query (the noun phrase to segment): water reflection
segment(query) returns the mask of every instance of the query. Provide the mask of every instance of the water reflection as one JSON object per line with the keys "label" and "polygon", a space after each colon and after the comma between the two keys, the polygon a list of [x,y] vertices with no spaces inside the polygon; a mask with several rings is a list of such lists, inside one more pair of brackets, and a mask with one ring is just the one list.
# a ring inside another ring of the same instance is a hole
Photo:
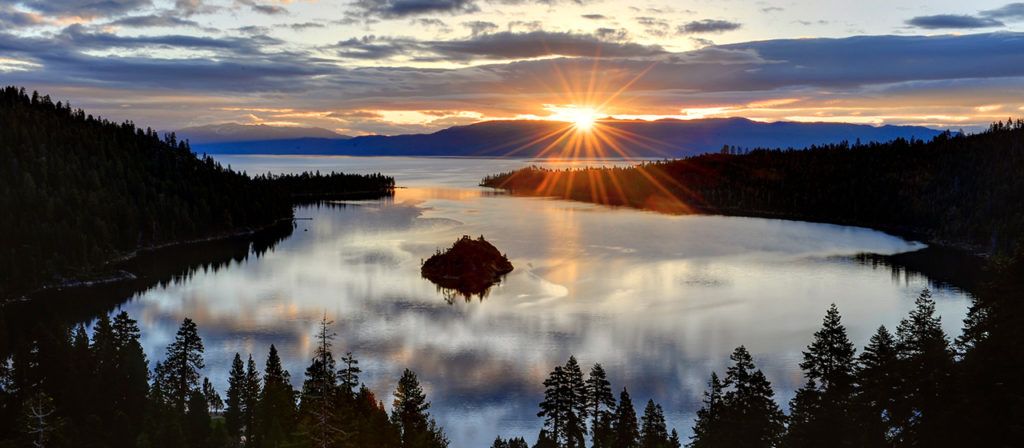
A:
{"label": "water reflection", "polygon": [[[311,354],[310,339],[323,313],[336,322],[339,352],[353,351],[364,369],[363,380],[386,401],[403,367],[417,371],[433,403],[432,410],[457,447],[487,446],[495,435],[535,437],[540,422],[535,416],[543,378],[572,353],[585,365],[601,361],[615,387],[628,385],[636,403],[655,397],[663,404],[670,424],[687,434],[710,370],[722,371],[733,347],[745,343],[774,384],[780,401],[786,403],[800,384],[799,357],[829,303],[837,302],[853,341],[862,346],[879,324],[893,328],[913,306],[913,299],[930,280],[916,275],[895,282],[889,273],[851,260],[858,252],[888,255],[921,249],[921,245],[864,229],[787,221],[715,216],[671,216],[571,202],[487,194],[466,173],[500,171],[509,161],[394,159],[369,162],[356,158],[354,168],[395,173],[401,186],[392,199],[301,206],[293,233],[261,256],[239,259],[220,269],[200,269],[148,289],[121,306],[140,321],[150,362],[159,360],[183,316],[195,319],[206,342],[207,373],[222,390],[233,353],[253,353],[260,363],[273,342],[297,382]],[[484,235],[510,257],[516,269],[482,301],[449,303],[419,272],[420,261],[462,235]],[[934,292],[946,331],[957,335],[969,302],[959,289],[943,288]],[[327,160],[257,159],[258,164],[284,163],[276,169],[329,169]]]}

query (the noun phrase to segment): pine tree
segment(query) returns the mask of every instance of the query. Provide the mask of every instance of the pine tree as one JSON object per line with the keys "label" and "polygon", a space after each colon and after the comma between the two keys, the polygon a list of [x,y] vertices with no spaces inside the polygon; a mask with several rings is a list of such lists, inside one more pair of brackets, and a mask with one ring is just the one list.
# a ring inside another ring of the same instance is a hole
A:
{"label": "pine tree", "polygon": [[548,434],[561,447],[577,448],[584,445],[587,431],[586,426],[586,420],[590,404],[588,398],[587,384],[578,363],[571,355],[565,365],[556,367],[544,383],[545,389],[545,399],[539,405],[541,409],[537,416],[545,418],[545,428],[549,429]]}
{"label": "pine tree", "polygon": [[901,403],[905,405],[897,407],[894,417],[900,443],[919,446],[938,446],[948,441],[951,427],[946,424],[949,418],[946,399],[951,382],[954,359],[950,344],[941,327],[940,318],[935,315],[935,304],[929,291],[925,289],[917,299],[914,310],[898,325],[896,348],[901,367],[902,383]]}
{"label": "pine tree", "polygon": [[144,350],[141,344],[141,333],[136,321],[130,318],[127,312],[122,311],[113,320],[112,327],[117,354],[116,359],[118,375],[116,380],[118,397],[115,403],[122,417],[118,433],[122,434],[121,444],[130,444],[134,442],[139,433],[147,406],[148,382],[149,378],[148,363]]}
{"label": "pine tree", "polygon": [[591,433],[594,448],[607,448],[611,446],[613,434],[612,426],[616,404],[615,398],[603,367],[599,364],[595,364],[592,368],[587,379],[588,407],[591,420]]}
{"label": "pine tree", "polygon": [[45,448],[50,447],[55,439],[59,439],[62,424],[58,416],[52,398],[40,391],[35,393],[25,401],[22,417],[24,422],[24,431],[28,438],[29,442],[33,448]]}
{"label": "pine tree", "polygon": [[853,411],[852,407],[854,356],[855,348],[848,338],[836,305],[831,304],[823,321],[822,328],[815,332],[813,341],[803,353],[803,360],[800,365],[808,382],[792,399],[790,422],[785,441],[787,447],[841,446],[852,444],[856,428],[850,416]]}
{"label": "pine tree", "polygon": [[276,347],[271,345],[266,362],[263,377],[263,388],[260,396],[257,415],[257,430],[253,437],[257,447],[264,448],[278,448],[285,445],[294,431],[296,422],[295,393],[290,382],[290,375],[283,367]]}
{"label": "pine tree", "polygon": [[243,425],[244,401],[246,382],[244,366],[243,362],[239,353],[236,353],[233,359],[228,379],[228,388],[226,392],[226,397],[224,414],[225,426],[228,434],[232,440],[238,440],[240,435],[240,431]]}
{"label": "pine tree", "polygon": [[190,394],[184,421],[184,433],[190,447],[195,448],[204,448],[211,447],[211,417],[209,411],[207,399],[203,393],[198,389],[194,389]]}
{"label": "pine tree", "polygon": [[533,448],[558,448],[558,444],[552,436],[551,436],[546,429],[541,429],[538,435],[538,439],[533,446]]}
{"label": "pine tree", "polygon": [[344,366],[339,372],[339,377],[341,384],[341,390],[346,393],[354,395],[359,385],[359,375],[362,370],[358,367],[359,361],[353,356],[352,352],[347,352],[345,356],[341,358],[341,361]]}
{"label": "pine tree", "polygon": [[619,398],[619,402],[616,410],[613,428],[614,434],[614,442],[613,446],[617,448],[638,448],[640,435],[636,413],[630,396],[626,388],[623,388]]}
{"label": "pine tree", "polygon": [[845,328],[842,324],[839,312],[835,304],[831,304],[823,321],[822,328],[815,332],[813,341],[803,353],[803,360],[799,365],[805,372],[805,376],[816,381],[825,392],[832,392],[833,397],[847,393],[852,386],[853,380],[853,370],[855,349],[853,343],[849,341]]}
{"label": "pine tree", "polygon": [[216,390],[209,378],[203,377],[202,393],[206,400],[208,409],[209,409],[215,412],[220,412],[224,407],[224,403],[220,395]]}
{"label": "pine tree", "polygon": [[539,404],[540,410],[536,416],[544,418],[544,427],[542,431],[549,438],[555,442],[556,446],[562,447],[561,443],[565,438],[565,415],[566,399],[564,395],[566,379],[563,366],[556,366],[543,383],[545,390],[544,400]]}
{"label": "pine tree", "polygon": [[668,448],[669,442],[669,436],[662,408],[651,400],[649,400],[641,419],[640,448]]}
{"label": "pine tree", "polygon": [[[79,324],[72,335],[70,376],[75,379],[68,391],[67,402],[68,414],[67,423],[70,433],[82,440],[95,438],[90,433],[97,429],[91,428],[87,421],[92,416],[97,399],[96,395],[98,391],[95,365],[90,348],[90,341],[84,325]],[[0,355],[0,372],[7,367],[5,360]]]}
{"label": "pine tree", "polygon": [[682,445],[680,437],[677,431],[673,428],[670,435],[669,439],[668,448],[682,448]]}
{"label": "pine tree", "polygon": [[727,369],[727,374],[723,384],[727,389],[722,397],[721,418],[720,425],[716,425],[716,433],[712,437],[720,442],[720,446],[773,447],[779,442],[784,430],[785,416],[774,401],[774,393],[769,382],[761,371],[756,369],[751,356],[744,346],[739,346],[729,358],[735,363]]}
{"label": "pine tree", "polygon": [[168,346],[164,364],[168,369],[168,383],[171,388],[170,392],[172,402],[179,411],[183,413],[186,408],[186,403],[192,393],[199,385],[200,372],[205,366],[202,355],[204,351],[203,343],[198,334],[197,326],[191,319],[185,318],[180,327],[173,343]]}
{"label": "pine tree", "polygon": [[894,429],[893,417],[900,392],[899,363],[896,350],[896,343],[892,334],[882,325],[871,338],[858,359],[858,365],[856,373],[856,380],[858,387],[856,394],[858,428],[860,435],[861,446],[872,447],[888,446],[890,437]]}
{"label": "pine tree", "polygon": [[704,394],[702,407],[697,411],[696,420],[693,427],[693,433],[687,446],[691,448],[710,448],[724,446],[725,432],[723,412],[724,404],[724,384],[719,378],[716,373],[712,372],[708,390]]}
{"label": "pine tree", "polygon": [[313,447],[326,448],[333,445],[345,436],[337,423],[338,416],[334,407],[338,391],[335,361],[331,352],[332,341],[336,334],[329,329],[332,323],[324,316],[320,323],[319,331],[316,336],[317,344],[311,364],[306,371],[306,378],[303,385],[301,404],[301,412],[305,429],[310,438]]}
{"label": "pine tree", "polygon": [[245,377],[241,391],[242,417],[242,424],[244,428],[244,433],[247,444],[255,444],[257,428],[257,418],[259,413],[260,399],[263,393],[263,389],[261,383],[261,377],[251,353],[247,360]]}
{"label": "pine tree", "polygon": [[405,369],[396,389],[392,409],[391,421],[400,428],[402,445],[403,448],[443,448],[448,446],[448,440],[436,423],[427,412],[430,406],[415,373],[408,369]]}
{"label": "pine tree", "polygon": [[587,387],[580,367],[574,356],[570,356],[563,370],[565,374],[564,395],[566,399],[565,415],[566,433],[566,448],[584,448],[587,431],[586,424],[588,412]]}

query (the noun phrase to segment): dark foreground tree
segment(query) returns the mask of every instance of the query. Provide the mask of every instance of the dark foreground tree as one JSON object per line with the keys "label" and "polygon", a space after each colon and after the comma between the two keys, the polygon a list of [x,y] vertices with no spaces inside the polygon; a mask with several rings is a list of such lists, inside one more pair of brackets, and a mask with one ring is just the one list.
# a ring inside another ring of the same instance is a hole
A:
{"label": "dark foreground tree", "polygon": [[662,408],[652,400],[648,400],[641,422],[640,448],[670,448],[671,443]]}
{"label": "dark foreground tree", "polygon": [[164,365],[166,369],[166,383],[170,389],[169,391],[171,403],[182,413],[186,408],[186,404],[192,392],[198,388],[199,384],[200,372],[205,366],[203,358],[204,347],[196,325],[191,319],[185,317],[172,344],[168,346]]}
{"label": "dark foreground tree", "polygon": [[436,424],[427,411],[430,406],[415,373],[408,369],[405,369],[396,389],[392,410],[391,421],[400,428],[402,448],[442,448],[447,447],[449,442],[443,432]]}
{"label": "dark foreground tree", "polygon": [[[707,401],[698,419],[690,446],[697,447],[773,447],[779,443],[784,431],[785,416],[774,400],[774,393],[769,382],[761,371],[755,367],[751,356],[744,346],[739,346],[729,358],[735,363],[728,369],[724,383],[718,385],[712,376],[711,409]],[[713,396],[721,393],[720,406],[713,406],[719,398]],[[723,394],[715,389],[724,390]]]}
{"label": "dark foreground tree", "polygon": [[640,433],[635,410],[630,395],[625,387],[620,394],[613,427],[614,435],[614,442],[612,446],[624,448],[635,448],[639,447]]}
{"label": "dark foreground tree", "polygon": [[815,332],[813,341],[803,353],[803,360],[800,364],[808,381],[797,393],[790,405],[791,413],[784,446],[794,448],[828,446],[836,447],[853,445],[857,431],[853,416],[854,345],[849,341],[837,307],[833,303],[828,309],[821,328]]}
{"label": "dark foreground tree", "polygon": [[948,339],[942,329],[940,319],[935,313],[935,303],[929,291],[925,289],[917,299],[914,310],[898,325],[896,346],[902,380],[898,405],[895,409],[894,416],[898,443],[908,446],[942,446],[950,440],[955,423],[950,404],[953,397],[951,388],[954,363],[954,355]]}
{"label": "dark foreground tree", "polygon": [[263,378],[263,388],[260,396],[256,419],[256,429],[253,442],[260,448],[280,448],[285,446],[295,430],[296,425],[295,392],[290,382],[290,375],[282,366],[276,347],[271,345],[266,362]]}
{"label": "dark foreground tree", "polygon": [[616,401],[605,371],[600,364],[595,364],[591,369],[586,383],[587,391],[588,413],[591,420],[591,427],[592,447],[597,448],[608,448],[612,446],[614,434],[613,429],[614,414],[616,407]]}
{"label": "dark foreground tree", "polygon": [[224,414],[225,426],[228,434],[234,440],[238,440],[243,424],[244,408],[245,404],[243,400],[246,380],[244,366],[240,354],[236,353],[233,359],[228,379],[228,388],[226,392],[226,397]]}
{"label": "dark foreground tree", "polygon": [[855,396],[856,410],[855,418],[859,435],[855,440],[865,447],[883,447],[891,445],[895,427],[894,417],[898,405],[901,381],[897,356],[895,339],[885,327],[881,326],[870,339],[868,344],[858,358],[856,372],[857,391]]}

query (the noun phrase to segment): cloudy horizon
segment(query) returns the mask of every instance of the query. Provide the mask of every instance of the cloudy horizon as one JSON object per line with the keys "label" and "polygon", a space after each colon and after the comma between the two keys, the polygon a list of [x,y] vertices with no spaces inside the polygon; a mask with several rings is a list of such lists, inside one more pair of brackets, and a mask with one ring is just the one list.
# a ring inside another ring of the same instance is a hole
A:
{"label": "cloudy horizon", "polygon": [[553,118],[566,108],[587,107],[609,116],[646,119],[667,118],[740,117],[768,121],[831,121],[872,124],[908,124],[947,128],[979,129],[992,121],[1024,115],[1024,3],[935,1],[926,3],[866,1],[853,6],[837,1],[651,1],[626,4],[598,0],[17,0],[0,5],[0,81],[51,95],[105,117],[165,129],[228,123],[318,127],[350,135],[423,132],[490,119]]}

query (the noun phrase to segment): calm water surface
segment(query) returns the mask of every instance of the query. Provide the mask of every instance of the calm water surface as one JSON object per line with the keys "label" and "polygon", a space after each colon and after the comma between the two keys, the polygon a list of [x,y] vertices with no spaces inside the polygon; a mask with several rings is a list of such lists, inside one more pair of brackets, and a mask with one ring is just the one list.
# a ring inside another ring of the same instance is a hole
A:
{"label": "calm water surface", "polygon": [[[856,263],[850,257],[859,253],[893,254],[922,248],[920,244],[866,229],[788,221],[716,216],[672,216],[549,199],[509,197],[475,186],[483,175],[520,167],[528,161],[463,159],[224,156],[220,161],[251,173],[309,171],[384,172],[395,176],[401,187],[392,199],[298,208],[295,232],[262,257],[253,257],[147,290],[121,306],[139,320],[149,361],[159,360],[183,317],[196,319],[206,344],[207,373],[224,391],[229,363],[235,352],[253,353],[261,365],[270,344],[276,344],[297,388],[311,355],[315,326],[325,312],[338,334],[336,352],[352,351],[361,361],[364,381],[388,404],[403,367],[418,372],[432,403],[431,411],[457,447],[487,447],[496,435],[535,437],[541,423],[535,416],[547,373],[573,353],[585,367],[600,361],[617,389],[627,385],[639,410],[650,396],[662,403],[670,423],[686,436],[711,370],[723,371],[732,348],[745,343],[772,382],[781,403],[788,401],[802,382],[797,363],[830,302],[837,303],[853,340],[861,347],[880,324],[893,328],[912,307],[914,298],[929,281],[924,278],[894,278],[889,270]],[[431,283],[418,275],[421,260],[463,235],[483,235],[508,255],[517,268],[485,298],[449,303]],[[941,288],[934,292],[947,333],[958,334],[969,303],[963,292]]]}

